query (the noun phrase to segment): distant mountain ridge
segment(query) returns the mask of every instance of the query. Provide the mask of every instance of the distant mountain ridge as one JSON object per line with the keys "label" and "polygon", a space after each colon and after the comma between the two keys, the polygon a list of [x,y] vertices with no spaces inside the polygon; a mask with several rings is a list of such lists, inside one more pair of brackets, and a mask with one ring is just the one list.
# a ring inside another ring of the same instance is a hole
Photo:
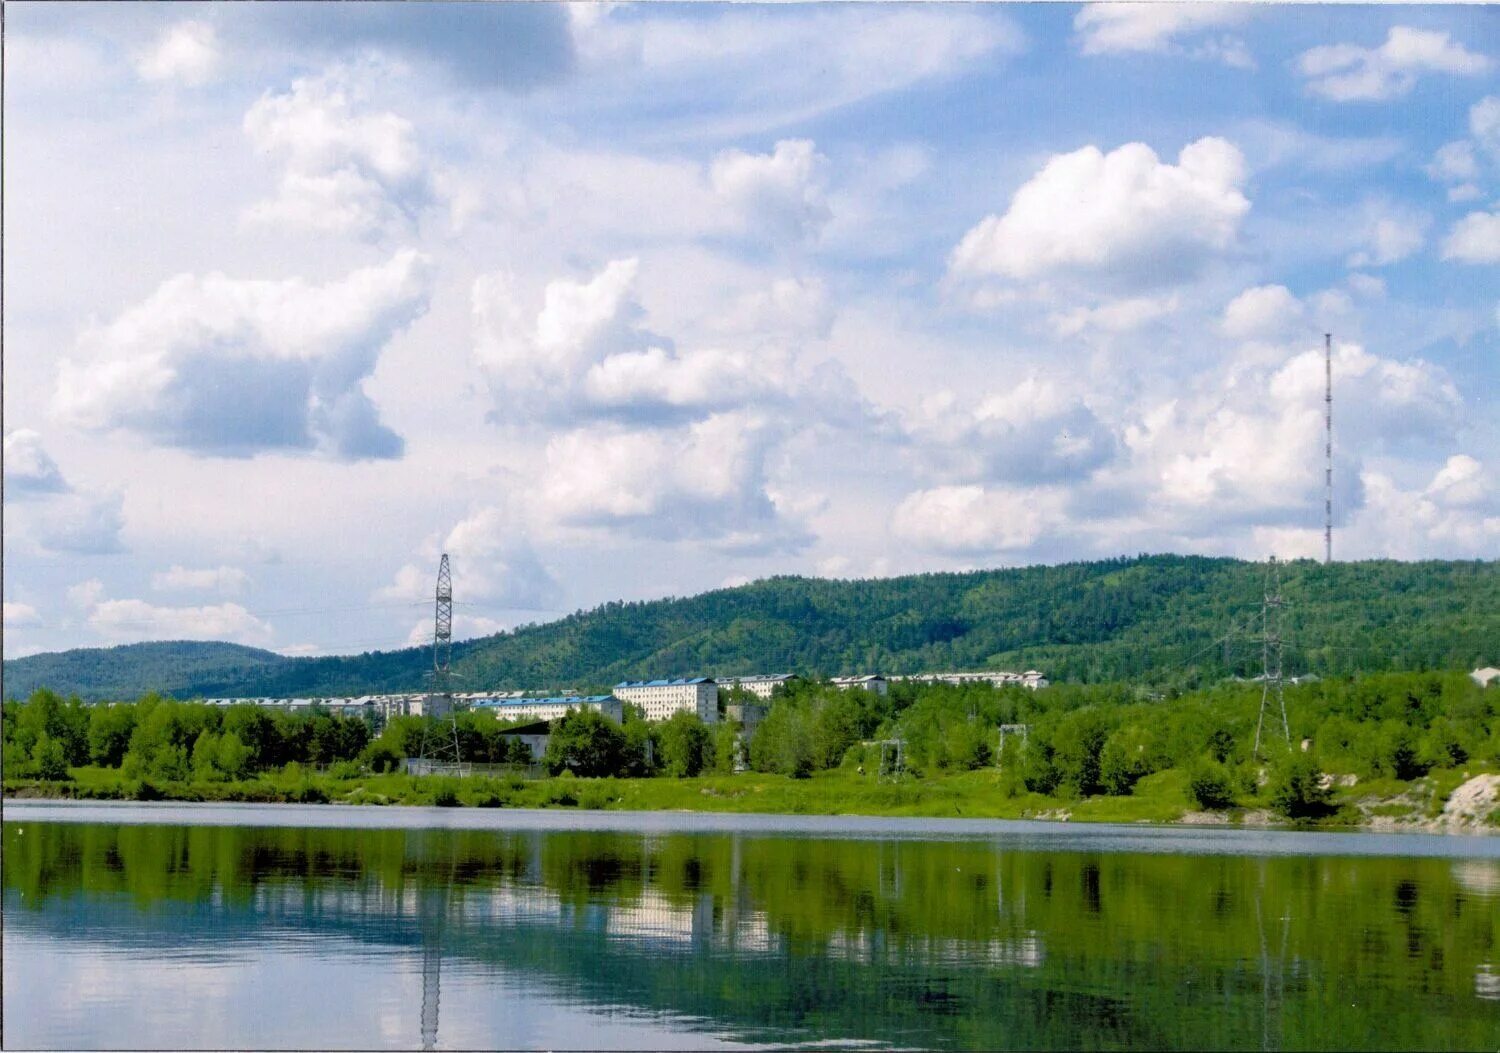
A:
{"label": "distant mountain ridge", "polygon": [[[1129,681],[1161,687],[1188,687],[1208,679],[1259,672],[1259,648],[1254,639],[1264,586],[1264,565],[1222,557],[1144,556],[1058,565],[860,580],[777,577],[685,598],[608,604],[555,621],[454,645],[454,667],[466,689],[604,687],[623,679],[686,674],[724,675],[786,671],[822,676],[858,672],[909,673],[959,668],[1037,668],[1063,681]],[[1302,561],[1282,566],[1287,672],[1332,675],[1391,669],[1469,668],[1500,661],[1500,561],[1318,563]],[[4,662],[4,697],[22,697],[38,686],[90,698],[130,698],[151,690],[174,696],[340,694],[421,689],[432,658],[424,647],[344,656],[290,658],[235,644],[174,642],[42,654]]]}

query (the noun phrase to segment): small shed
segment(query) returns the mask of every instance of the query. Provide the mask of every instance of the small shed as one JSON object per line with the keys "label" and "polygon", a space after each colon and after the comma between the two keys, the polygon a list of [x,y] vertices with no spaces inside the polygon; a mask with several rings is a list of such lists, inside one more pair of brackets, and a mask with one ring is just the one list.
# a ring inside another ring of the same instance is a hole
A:
{"label": "small shed", "polygon": [[533,761],[540,761],[545,754],[550,737],[550,721],[544,720],[505,729],[500,732],[500,737],[524,743],[529,749]]}

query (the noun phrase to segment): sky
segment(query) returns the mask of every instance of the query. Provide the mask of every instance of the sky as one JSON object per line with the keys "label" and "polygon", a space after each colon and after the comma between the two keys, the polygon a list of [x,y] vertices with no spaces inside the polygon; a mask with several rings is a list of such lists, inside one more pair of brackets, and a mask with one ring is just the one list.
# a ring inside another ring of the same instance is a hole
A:
{"label": "sky", "polygon": [[1324,332],[1333,334],[1335,557],[1344,559],[1500,557],[1500,15],[1487,6],[1064,5],[10,4],[4,21],[4,655],[172,638],[230,640],[292,655],[359,652],[429,641],[437,557],[452,555],[458,638],[544,621],[609,600],[687,595],[778,574],[857,578],[1170,552],[1290,558],[1322,555]]}

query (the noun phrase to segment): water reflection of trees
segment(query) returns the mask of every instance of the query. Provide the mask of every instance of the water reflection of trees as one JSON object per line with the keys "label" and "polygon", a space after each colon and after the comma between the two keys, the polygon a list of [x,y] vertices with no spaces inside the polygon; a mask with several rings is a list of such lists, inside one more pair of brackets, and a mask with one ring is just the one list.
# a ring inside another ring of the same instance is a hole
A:
{"label": "water reflection of trees", "polygon": [[174,908],[217,911],[216,937],[253,939],[263,923],[333,931],[529,970],[586,998],[705,1017],[750,1032],[808,1032],[947,1045],[1151,1044],[1161,1046],[1494,1046],[1493,1003],[1485,1000],[1500,944],[1500,882],[1494,862],[1369,858],[1186,856],[1006,851],[1002,843],[835,840],[754,836],[472,831],[328,830],[5,824],[5,909],[45,914],[48,904],[89,896],[126,928],[134,917],[170,926]]}

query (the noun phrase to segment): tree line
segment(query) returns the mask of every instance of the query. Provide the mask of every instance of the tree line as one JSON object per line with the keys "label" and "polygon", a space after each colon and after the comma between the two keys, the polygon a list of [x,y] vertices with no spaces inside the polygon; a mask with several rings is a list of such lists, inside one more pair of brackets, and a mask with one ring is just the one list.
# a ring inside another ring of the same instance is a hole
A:
{"label": "tree line", "polygon": [[[1500,764],[1500,690],[1481,688],[1463,672],[1374,674],[1291,685],[1285,691],[1288,737],[1273,697],[1262,731],[1267,745],[1260,758],[1253,755],[1254,732],[1261,717],[1261,684],[1229,681],[1196,691],[1150,698],[1125,685],[1055,685],[1036,692],[1013,686],[894,683],[886,694],[836,688],[822,681],[793,681],[779,688],[753,735],[727,719],[709,726],[690,713],[651,723],[629,704],[621,724],[590,710],[576,710],[553,722],[545,756],[536,759],[494,714],[471,709],[456,716],[460,752],[467,762],[540,765],[549,773],[587,777],[689,777],[743,767],[799,778],[834,769],[874,775],[893,758],[878,744],[900,740],[904,779],[996,768],[1015,790],[1066,799],[1131,793],[1140,781],[1162,771],[1181,771],[1200,805],[1219,808],[1255,791],[1265,777],[1263,759],[1271,756],[1286,812],[1314,811],[1325,797],[1324,772],[1409,781],[1437,769]],[[395,717],[378,733],[366,721],[320,712],[284,713],[247,705],[220,707],[148,696],[133,704],[91,705],[39,690],[26,702],[2,707],[6,776],[64,780],[71,766],[119,768],[129,777],[182,781],[240,779],[293,764],[337,767],[345,775],[396,770],[403,758],[420,755],[423,739],[454,734],[445,718]],[[1000,725],[1023,725],[1026,733],[1000,737]]]}

